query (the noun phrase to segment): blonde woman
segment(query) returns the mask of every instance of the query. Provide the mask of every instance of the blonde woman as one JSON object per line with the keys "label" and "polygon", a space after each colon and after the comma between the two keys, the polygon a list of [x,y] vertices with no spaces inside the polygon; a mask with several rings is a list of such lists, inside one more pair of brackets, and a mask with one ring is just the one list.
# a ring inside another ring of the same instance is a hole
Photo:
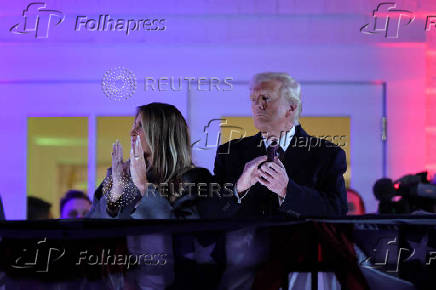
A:
{"label": "blonde woman", "polygon": [[[117,140],[113,145],[112,160],[112,168],[108,169],[107,175],[105,179],[95,192],[93,206],[88,217],[92,218],[151,219],[191,219],[200,217],[198,205],[199,196],[205,197],[207,193],[199,194],[193,184],[210,182],[211,175],[206,168],[195,168],[192,162],[191,147],[188,128],[185,120],[180,112],[175,106],[162,103],[151,103],[137,108],[134,124],[130,133],[131,139],[130,160],[123,162],[123,148]],[[203,186],[201,189],[206,190]]]}
{"label": "blonde woman", "polygon": [[[123,162],[123,148],[117,140],[113,145],[112,160],[112,168],[108,169],[107,176],[95,192],[94,199],[88,218],[147,219],[193,219],[200,218],[202,197],[207,196],[206,192],[197,192],[197,183],[209,183],[212,177],[207,169],[194,167],[191,155],[191,147],[188,129],[186,122],[179,110],[172,105],[160,103],[152,103],[137,108],[134,124],[130,133],[131,137],[130,160]],[[175,283],[174,266],[174,256],[184,255],[177,245],[173,250],[173,244],[178,242],[170,234],[159,234],[127,237],[129,254],[140,255],[146,253],[159,255],[159,266],[140,265],[133,270],[129,270],[125,279],[118,279],[114,288],[126,287],[136,289],[164,289]]]}

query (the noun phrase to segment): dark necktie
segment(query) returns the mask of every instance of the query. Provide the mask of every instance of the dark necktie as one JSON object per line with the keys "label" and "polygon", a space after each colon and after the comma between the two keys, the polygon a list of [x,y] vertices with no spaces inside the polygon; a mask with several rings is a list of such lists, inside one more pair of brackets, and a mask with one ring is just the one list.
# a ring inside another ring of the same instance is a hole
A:
{"label": "dark necktie", "polygon": [[[277,156],[283,164],[284,162],[284,153],[285,153],[283,149],[276,140],[273,140],[267,149],[267,154],[268,160],[276,159],[274,158]],[[268,197],[268,210],[267,208],[268,214],[266,215],[272,215],[279,206],[280,204],[278,195],[274,194],[269,194]]]}
{"label": "dark necktie", "polygon": [[278,143],[275,139],[274,141],[270,142],[272,143],[268,146],[267,151],[267,155],[268,157],[277,156],[283,164],[284,159],[284,155],[285,153],[283,149]]}

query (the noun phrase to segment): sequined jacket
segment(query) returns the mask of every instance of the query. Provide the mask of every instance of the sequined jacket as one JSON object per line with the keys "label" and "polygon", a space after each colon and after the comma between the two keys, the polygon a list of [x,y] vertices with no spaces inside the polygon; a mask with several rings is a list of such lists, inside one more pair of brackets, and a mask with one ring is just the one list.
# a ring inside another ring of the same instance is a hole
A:
{"label": "sequined jacket", "polygon": [[[159,187],[149,185],[142,196],[131,179],[129,170],[126,170],[127,175],[123,182],[123,197],[115,204],[110,202],[107,195],[111,188],[112,180],[112,169],[109,167],[106,177],[96,190],[94,196],[92,207],[87,217],[90,218],[98,218],[139,219],[196,219],[201,217],[204,210],[205,195],[196,190],[196,185],[200,183],[204,184],[208,184],[212,181],[212,177],[209,171],[204,168],[193,168],[184,173],[181,177],[182,184],[190,184],[189,188],[185,187],[176,198],[172,201],[163,193],[159,191]],[[128,161],[123,165],[128,169]]]}

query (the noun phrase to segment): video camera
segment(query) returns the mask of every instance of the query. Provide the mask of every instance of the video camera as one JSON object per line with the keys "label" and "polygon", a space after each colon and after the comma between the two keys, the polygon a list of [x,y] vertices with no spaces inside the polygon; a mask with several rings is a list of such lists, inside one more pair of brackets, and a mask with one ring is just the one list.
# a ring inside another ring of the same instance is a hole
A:
{"label": "video camera", "polygon": [[427,172],[421,172],[421,173],[406,175],[395,181],[391,179],[385,178],[377,180],[373,187],[373,191],[376,198],[379,202],[379,213],[388,213],[392,214],[401,213],[411,213],[419,210],[434,213],[436,213],[436,185],[429,183],[427,176]]}

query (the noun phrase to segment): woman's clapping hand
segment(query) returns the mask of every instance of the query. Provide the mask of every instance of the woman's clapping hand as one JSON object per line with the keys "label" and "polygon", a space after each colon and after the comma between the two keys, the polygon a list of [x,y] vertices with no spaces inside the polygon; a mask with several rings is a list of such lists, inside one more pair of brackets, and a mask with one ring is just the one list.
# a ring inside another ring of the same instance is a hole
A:
{"label": "woman's clapping hand", "polygon": [[146,164],[145,160],[144,153],[141,143],[140,136],[138,135],[135,141],[132,146],[130,153],[130,170],[132,179],[136,187],[140,190],[141,194],[143,194],[146,188],[147,180],[146,172],[147,172]]}

